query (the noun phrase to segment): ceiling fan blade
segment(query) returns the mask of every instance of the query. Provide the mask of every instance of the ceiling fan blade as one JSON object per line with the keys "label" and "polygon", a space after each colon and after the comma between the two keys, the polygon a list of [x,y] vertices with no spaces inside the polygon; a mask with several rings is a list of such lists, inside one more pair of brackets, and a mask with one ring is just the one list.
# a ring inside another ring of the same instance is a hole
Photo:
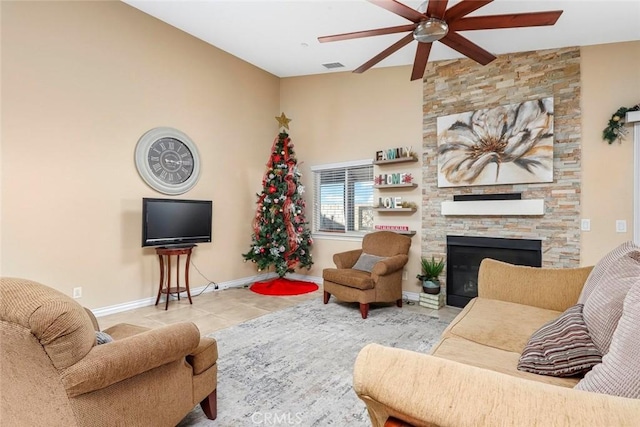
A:
{"label": "ceiling fan blade", "polygon": [[485,65],[496,59],[496,57],[464,37],[453,31],[450,31],[440,42],[466,56],[482,65]]}
{"label": "ceiling fan blade", "polygon": [[418,43],[411,77],[411,81],[423,78],[432,45],[432,43]]}
{"label": "ceiling fan blade", "polygon": [[414,40],[412,32],[410,33],[371,59],[353,71],[355,73],[362,73],[375,65],[390,55]]}
{"label": "ceiling fan blade", "polygon": [[347,33],[335,35],[318,37],[318,41],[322,43],[359,38],[390,34],[408,31],[412,31],[416,29],[417,24],[407,24],[407,25],[391,27],[369,30]]}
{"label": "ceiling fan blade", "polygon": [[554,25],[564,11],[547,11],[545,12],[538,12],[515,14],[495,15],[463,18],[449,24],[450,29],[457,31],[493,29],[540,26],[545,26]]}
{"label": "ceiling fan blade", "polygon": [[419,23],[421,20],[425,20],[425,15],[397,1],[393,0],[367,0],[370,2],[389,11],[405,18],[415,23]]}
{"label": "ceiling fan blade", "polygon": [[447,7],[448,0],[429,0],[427,9],[426,14],[428,17],[433,18],[441,19],[445,16],[445,12]]}
{"label": "ceiling fan blade", "polygon": [[446,11],[445,16],[446,21],[450,23],[465,16],[470,13],[492,2],[494,0],[463,0],[450,8]]}

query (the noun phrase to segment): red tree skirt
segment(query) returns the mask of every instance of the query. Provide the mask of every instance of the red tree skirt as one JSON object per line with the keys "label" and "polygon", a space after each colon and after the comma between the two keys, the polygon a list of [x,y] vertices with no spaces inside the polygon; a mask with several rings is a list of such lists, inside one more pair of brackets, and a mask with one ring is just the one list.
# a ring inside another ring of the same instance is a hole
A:
{"label": "red tree skirt", "polygon": [[318,285],[314,283],[302,281],[292,280],[281,278],[276,278],[276,279],[263,282],[255,282],[250,288],[250,290],[256,293],[264,295],[280,296],[293,295],[297,295],[312,292],[318,289]]}

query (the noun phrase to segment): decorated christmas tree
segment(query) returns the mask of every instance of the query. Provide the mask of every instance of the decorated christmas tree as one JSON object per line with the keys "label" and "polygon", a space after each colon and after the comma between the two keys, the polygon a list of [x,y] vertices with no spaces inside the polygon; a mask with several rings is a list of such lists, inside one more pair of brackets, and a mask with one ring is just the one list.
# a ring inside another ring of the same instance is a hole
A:
{"label": "decorated christmas tree", "polygon": [[[283,129],[274,141],[267,167],[263,180],[263,189],[257,196],[257,209],[253,224],[253,232],[251,249],[243,255],[246,261],[250,260],[256,263],[259,271],[266,270],[273,266],[277,274],[281,277],[299,267],[310,268],[313,263],[310,248],[313,242],[304,213],[305,203],[302,197],[304,188],[300,182],[301,173],[299,171],[292,143],[287,132]],[[288,129],[290,120],[282,113],[277,119],[281,128]]]}

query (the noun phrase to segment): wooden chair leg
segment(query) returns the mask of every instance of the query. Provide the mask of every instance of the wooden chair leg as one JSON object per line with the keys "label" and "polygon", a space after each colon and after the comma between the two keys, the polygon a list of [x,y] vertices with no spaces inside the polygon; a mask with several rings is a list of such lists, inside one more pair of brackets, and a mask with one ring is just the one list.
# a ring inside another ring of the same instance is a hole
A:
{"label": "wooden chair leg", "polygon": [[200,405],[207,418],[211,420],[215,420],[217,416],[217,389],[208,395],[205,399],[200,402]]}
{"label": "wooden chair leg", "polygon": [[369,304],[368,303],[366,304],[360,303],[360,311],[363,319],[366,319],[368,315],[369,308]]}
{"label": "wooden chair leg", "polygon": [[401,309],[402,305],[402,299],[398,299],[396,302],[397,307],[400,307]]}
{"label": "wooden chair leg", "polygon": [[324,304],[327,304],[330,298],[331,294],[326,291],[324,291],[323,296],[323,300]]}
{"label": "wooden chair leg", "polygon": [[386,422],[385,421],[384,427],[412,427],[412,425],[402,420],[393,417],[389,417]]}

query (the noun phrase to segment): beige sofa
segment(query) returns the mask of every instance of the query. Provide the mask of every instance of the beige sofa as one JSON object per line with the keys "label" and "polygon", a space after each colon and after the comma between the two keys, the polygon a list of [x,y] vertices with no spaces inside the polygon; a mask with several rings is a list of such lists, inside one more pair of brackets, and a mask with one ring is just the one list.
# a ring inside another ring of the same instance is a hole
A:
{"label": "beige sofa", "polygon": [[371,344],[363,349],[356,360],[354,372],[354,390],[366,404],[374,427],[383,426],[391,417],[415,426],[633,426],[640,426],[640,400],[617,397],[571,389],[580,379],[543,376],[517,370],[519,357],[529,338],[539,327],[558,316],[577,301],[591,268],[563,269],[545,269],[517,266],[487,259],[482,262],[478,276],[479,297],[472,300],[447,328],[429,355]]}
{"label": "beige sofa", "polygon": [[94,316],[69,297],[49,287],[24,279],[0,278],[0,426],[174,426],[199,403],[209,419],[216,419],[217,357],[217,341],[201,336],[196,326],[188,322],[152,329],[121,323],[104,331],[113,338],[113,342],[97,345],[96,332],[99,327]]}

